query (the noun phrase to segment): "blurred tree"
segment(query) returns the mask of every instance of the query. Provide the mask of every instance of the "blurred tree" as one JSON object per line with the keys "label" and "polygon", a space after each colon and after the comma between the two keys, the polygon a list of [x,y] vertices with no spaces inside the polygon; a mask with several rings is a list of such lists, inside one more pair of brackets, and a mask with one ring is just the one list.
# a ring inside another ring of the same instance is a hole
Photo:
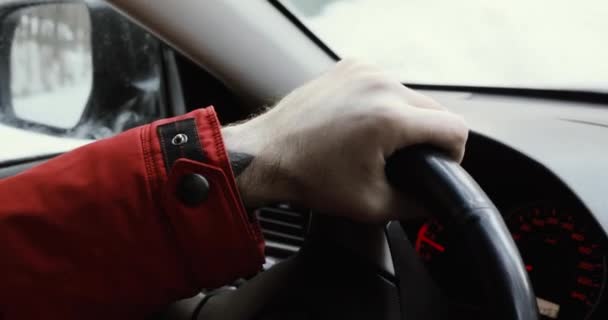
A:
{"label": "blurred tree", "polygon": [[11,84],[14,96],[22,96],[35,94],[41,92],[49,92],[57,88],[75,85],[84,77],[90,77],[92,70],[90,19],[87,7],[81,4],[47,4],[28,7],[15,13],[19,21],[13,39],[11,56],[13,69]]}

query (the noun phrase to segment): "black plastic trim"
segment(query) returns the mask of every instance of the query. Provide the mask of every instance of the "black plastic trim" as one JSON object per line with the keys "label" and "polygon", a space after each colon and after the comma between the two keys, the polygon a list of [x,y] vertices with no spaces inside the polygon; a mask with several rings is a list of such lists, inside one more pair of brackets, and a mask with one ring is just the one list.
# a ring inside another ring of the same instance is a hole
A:
{"label": "black plastic trim", "polygon": [[163,43],[161,49],[162,61],[164,73],[164,88],[165,94],[168,98],[166,99],[168,107],[167,110],[162,110],[170,116],[177,116],[187,112],[182,84],[181,76],[174,51],[167,45]]}
{"label": "black plastic trim", "polygon": [[414,89],[459,92],[471,92],[498,95],[511,95],[525,97],[553,99],[555,100],[568,101],[584,102],[604,105],[608,105],[608,93],[588,91],[562,89],[548,89],[526,88],[510,87],[512,88],[500,87],[471,86],[437,85],[405,83],[403,84]]}
{"label": "black plastic trim", "polygon": [[20,165],[26,164],[34,162],[38,162],[51,159],[62,154],[63,153],[49,153],[51,154],[46,154],[33,156],[24,158],[21,158],[13,160],[9,160],[0,162],[0,168],[1,168]]}
{"label": "black plastic trim", "polygon": [[385,231],[394,267],[397,286],[399,293],[399,301],[401,314],[404,319],[424,319],[428,320],[439,319],[446,319],[448,311],[448,304],[429,272],[411,244],[403,228],[399,222],[394,221],[388,223],[385,227]]}
{"label": "black plastic trim", "polygon": [[297,18],[289,9],[282,4],[280,0],[269,0],[269,2],[297,27],[312,41],[318,46],[329,56],[336,61],[340,60],[340,57],[326,44],[319,38],[309,29],[305,25],[302,21]]}

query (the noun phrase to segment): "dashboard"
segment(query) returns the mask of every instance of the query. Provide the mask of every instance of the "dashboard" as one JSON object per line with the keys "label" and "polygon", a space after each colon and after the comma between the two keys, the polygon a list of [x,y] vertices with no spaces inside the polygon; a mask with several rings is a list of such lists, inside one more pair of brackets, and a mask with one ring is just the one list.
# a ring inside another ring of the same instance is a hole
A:
{"label": "dashboard", "polygon": [[[542,319],[566,319],[570,320],[604,319],[608,318],[608,295],[605,291],[607,279],[607,256],[608,240],[602,228],[588,209],[561,180],[539,163],[508,147],[481,135],[476,134],[471,136],[463,166],[475,179],[498,207],[520,251],[534,289]],[[407,223],[404,228],[416,250],[427,266],[432,276],[452,305],[470,319],[482,313],[484,287],[480,288],[478,277],[482,270],[476,270],[475,253],[468,250],[457,231],[449,226],[451,222],[440,216]]]}

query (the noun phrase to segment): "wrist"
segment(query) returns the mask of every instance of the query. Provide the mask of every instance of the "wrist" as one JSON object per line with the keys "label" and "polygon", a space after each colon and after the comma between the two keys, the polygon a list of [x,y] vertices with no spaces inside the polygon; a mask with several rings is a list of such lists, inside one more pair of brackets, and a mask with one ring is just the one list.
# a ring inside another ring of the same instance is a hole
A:
{"label": "wrist", "polygon": [[281,154],[270,144],[270,138],[262,128],[256,128],[254,123],[250,121],[241,124],[225,127],[221,130],[224,142],[244,206],[251,208],[256,208],[271,203],[282,201],[297,201],[291,176],[282,165]]}

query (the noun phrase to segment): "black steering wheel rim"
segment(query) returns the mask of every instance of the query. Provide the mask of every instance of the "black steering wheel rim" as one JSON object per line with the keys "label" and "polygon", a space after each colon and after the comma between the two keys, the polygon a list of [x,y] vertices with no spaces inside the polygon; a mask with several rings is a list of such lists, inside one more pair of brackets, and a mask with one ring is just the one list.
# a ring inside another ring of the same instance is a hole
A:
{"label": "black steering wheel rim", "polygon": [[532,287],[519,252],[498,210],[482,189],[462,167],[433,148],[420,146],[399,151],[388,160],[386,170],[389,181],[396,187],[417,197],[433,212],[439,213],[454,224],[453,228],[458,228],[468,248],[473,252],[480,271],[486,298],[489,304],[488,308],[491,312],[494,319],[517,320],[538,320],[536,300]]}

